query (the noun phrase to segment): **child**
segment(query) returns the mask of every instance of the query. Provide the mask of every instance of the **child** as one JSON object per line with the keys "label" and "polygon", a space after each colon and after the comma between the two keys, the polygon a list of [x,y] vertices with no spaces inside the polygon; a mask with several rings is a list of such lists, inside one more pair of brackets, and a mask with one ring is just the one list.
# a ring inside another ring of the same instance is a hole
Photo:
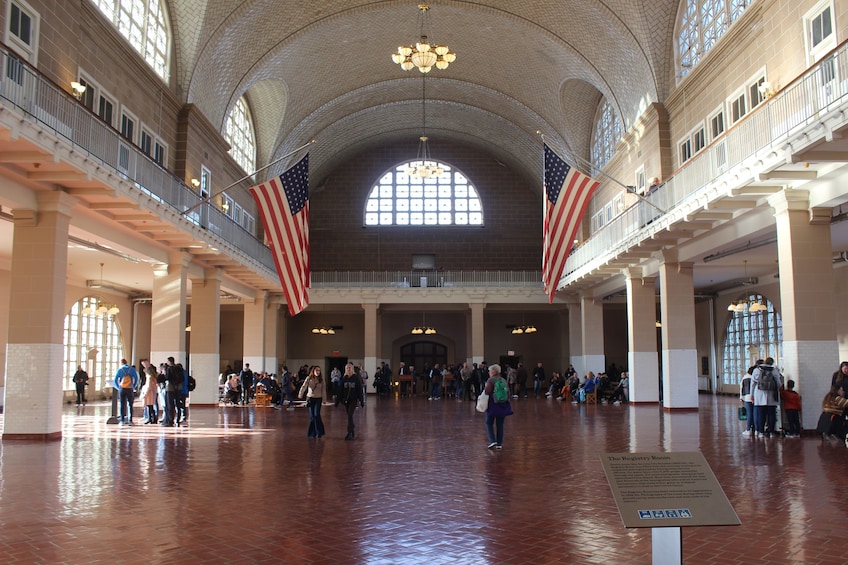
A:
{"label": "child", "polygon": [[792,380],[788,380],[785,388],[780,388],[780,395],[787,418],[787,427],[785,430],[785,437],[799,437],[801,429],[800,426],[800,420],[801,400],[800,395],[794,391],[795,382]]}

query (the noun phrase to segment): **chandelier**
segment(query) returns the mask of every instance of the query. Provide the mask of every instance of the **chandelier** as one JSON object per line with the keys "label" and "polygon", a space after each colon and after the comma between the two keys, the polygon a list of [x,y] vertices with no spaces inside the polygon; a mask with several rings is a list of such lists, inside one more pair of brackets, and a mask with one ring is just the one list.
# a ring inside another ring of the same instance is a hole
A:
{"label": "chandelier", "polygon": [[434,44],[429,41],[425,31],[427,13],[430,8],[428,4],[419,4],[420,40],[413,45],[402,45],[397,48],[397,52],[391,56],[393,62],[400,65],[403,70],[407,71],[416,68],[422,73],[428,73],[434,66],[439,70],[445,69],[456,60],[456,55],[445,45]]}
{"label": "chandelier", "polygon": [[[90,302],[82,309],[81,313],[85,315],[89,315],[93,314],[98,315],[117,315],[121,310],[114,304],[103,303],[98,300],[96,304],[96,309]],[[103,288],[103,271],[104,263],[100,262],[101,269],[100,278],[100,283],[99,288]]]}
{"label": "chandelier", "polygon": [[422,325],[413,327],[410,333],[413,335],[433,335],[438,332],[432,327],[426,325],[425,315],[422,311]]}
{"label": "chandelier", "polygon": [[429,138],[426,134],[426,78],[422,76],[422,134],[419,138],[419,145],[416,160],[411,162],[405,173],[413,177],[423,179],[440,177],[444,173],[444,169],[438,166],[438,163],[432,160],[430,153],[428,142]]}
{"label": "chandelier", "polygon": [[326,327],[316,327],[312,328],[311,333],[315,334],[324,335],[335,335],[336,331],[334,326],[328,326]]}
{"label": "chandelier", "polygon": [[727,308],[727,311],[740,313],[745,311],[753,313],[768,310],[768,307],[759,301],[741,300],[743,301],[735,301],[730,303]]}
{"label": "chandelier", "polygon": [[537,333],[537,328],[532,325],[521,325],[516,327],[512,329],[511,333],[515,335]]}

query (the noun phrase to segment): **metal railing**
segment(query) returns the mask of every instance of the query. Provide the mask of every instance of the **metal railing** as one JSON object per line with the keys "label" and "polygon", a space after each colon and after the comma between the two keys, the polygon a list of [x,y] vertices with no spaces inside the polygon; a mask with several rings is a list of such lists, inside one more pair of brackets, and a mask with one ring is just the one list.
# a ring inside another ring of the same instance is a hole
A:
{"label": "metal railing", "polygon": [[[168,171],[66,92],[50,81],[4,46],[0,46],[2,65],[0,81],[0,104],[16,108],[70,142],[77,151],[84,152],[88,157],[113,170],[120,177],[133,183],[136,189],[148,196],[171,207],[181,214],[201,201],[201,196]],[[220,245],[228,244],[241,251],[270,270],[275,271],[274,261],[268,248],[258,239],[226,215],[209,201],[185,216],[187,220],[206,229]]]}
{"label": "metal railing", "polygon": [[347,288],[389,288],[406,289],[439,288],[542,288],[541,271],[312,271],[311,276],[311,287],[316,289]]}
{"label": "metal railing", "polygon": [[848,44],[845,44],[810,69],[773,97],[760,104],[739,122],[700,153],[684,164],[660,189],[640,200],[596,232],[571,254],[567,261],[560,284],[566,284],[604,262],[607,258],[635,245],[647,236],[647,226],[662,215],[654,206],[669,213],[700,197],[722,174],[763,150],[787,144],[792,137],[830,113],[843,107],[848,101]]}

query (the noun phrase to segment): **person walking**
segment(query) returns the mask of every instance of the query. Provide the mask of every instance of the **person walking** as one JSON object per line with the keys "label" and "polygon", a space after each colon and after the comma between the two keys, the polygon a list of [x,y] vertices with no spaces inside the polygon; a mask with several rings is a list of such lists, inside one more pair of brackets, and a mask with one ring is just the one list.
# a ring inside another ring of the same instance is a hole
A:
{"label": "person walking", "polygon": [[752,435],[755,431],[754,411],[752,389],[752,374],[759,363],[751,366],[743,376],[740,385],[740,399],[743,403],[746,415],[746,428],[742,433],[743,436],[748,437]]}
{"label": "person walking", "polygon": [[113,380],[113,386],[118,391],[120,407],[120,424],[132,425],[132,406],[134,391],[137,387],[139,378],[136,369],[128,364],[127,359],[121,359],[121,366],[116,373]]}
{"label": "person walking", "polygon": [[253,385],[254,377],[253,373],[250,367],[249,363],[245,363],[243,369],[240,373],[242,398],[242,404],[245,405],[249,404],[250,396],[250,392]]}
{"label": "person walking", "polygon": [[544,369],[542,363],[538,361],[536,369],[534,369],[533,376],[534,395],[537,399],[540,395],[541,390],[546,377]]}
{"label": "person walking", "polygon": [[75,384],[76,392],[76,405],[86,404],[85,388],[88,384],[89,377],[82,365],[79,365],[72,379]]}
{"label": "person walking", "polygon": [[489,442],[488,449],[502,449],[504,438],[504,425],[505,417],[513,413],[509,398],[509,393],[506,381],[501,374],[501,367],[497,364],[493,364],[488,367],[489,377],[484,387],[484,393],[489,395],[489,403],[486,412],[486,429]]}
{"label": "person walking", "polygon": [[306,399],[306,403],[309,414],[309,423],[307,433],[307,437],[312,438],[320,438],[325,435],[325,430],[321,415],[321,408],[323,400],[323,392],[325,385],[320,366],[312,366],[311,371],[301,387],[299,392],[299,396]]}
{"label": "person walking", "polygon": [[353,418],[357,403],[364,408],[364,398],[362,382],[360,377],[355,373],[353,363],[348,363],[345,367],[345,371],[339,382],[338,389],[336,396],[335,405],[337,407],[341,404],[345,405],[348,420],[346,440],[353,440],[355,437],[355,427]]}

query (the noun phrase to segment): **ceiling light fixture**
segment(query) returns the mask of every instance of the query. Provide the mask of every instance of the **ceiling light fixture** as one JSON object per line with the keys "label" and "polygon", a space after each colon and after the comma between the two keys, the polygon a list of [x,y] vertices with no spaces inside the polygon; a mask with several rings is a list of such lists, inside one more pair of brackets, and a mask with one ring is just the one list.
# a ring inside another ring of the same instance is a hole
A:
{"label": "ceiling light fixture", "polygon": [[318,335],[335,335],[337,329],[341,329],[341,326],[322,326],[318,327],[312,327],[311,333]]}
{"label": "ceiling light fixture", "polygon": [[[82,309],[81,313],[85,315],[89,315],[93,314],[98,315],[107,315],[114,316],[121,312],[117,305],[104,303],[98,300],[96,304],[96,309],[90,302]],[[100,262],[101,271],[99,288],[103,288],[103,271],[104,263]]]}
{"label": "ceiling light fixture", "polygon": [[438,69],[443,70],[456,60],[456,55],[445,45],[439,45],[430,42],[426,33],[427,13],[430,8],[427,3],[418,4],[419,18],[420,40],[412,45],[401,45],[391,57],[393,62],[397,64],[406,71],[416,68],[423,74],[430,72],[434,66]]}
{"label": "ceiling light fixture", "polygon": [[425,313],[422,312],[422,325],[413,327],[410,333],[413,335],[433,335],[438,332],[432,327],[426,325]]}
{"label": "ceiling light fixture", "polygon": [[444,169],[431,159],[426,130],[426,77],[422,77],[422,134],[419,138],[419,145],[416,160],[410,163],[406,171],[412,177],[423,179],[440,177],[444,173]]}

